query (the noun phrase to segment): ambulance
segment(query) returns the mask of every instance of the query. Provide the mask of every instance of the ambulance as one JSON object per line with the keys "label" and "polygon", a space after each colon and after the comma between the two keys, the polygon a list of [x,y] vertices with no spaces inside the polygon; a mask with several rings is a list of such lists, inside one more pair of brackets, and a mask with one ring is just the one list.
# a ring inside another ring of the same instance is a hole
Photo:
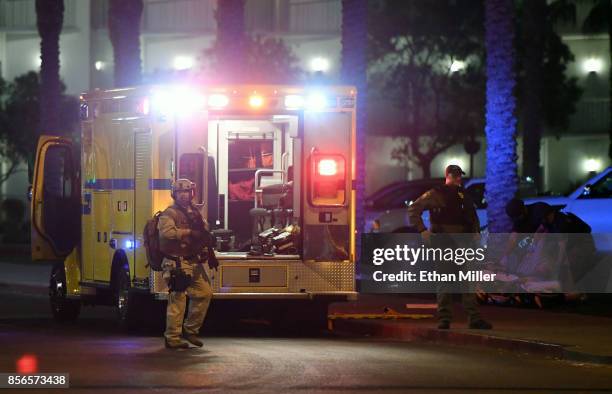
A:
{"label": "ambulance", "polygon": [[221,266],[216,270],[207,269],[214,291],[213,305],[225,299],[252,309],[282,301],[299,301],[300,308],[312,303],[326,307],[329,302],[356,299],[355,276],[355,133],[356,89],[349,86],[214,86],[193,84],[140,87],[94,91],[81,95],[80,108],[81,128],[80,141],[58,136],[42,136],[38,143],[31,196],[32,260],[55,260],[50,279],[50,302],[54,317],[61,321],[77,319],[82,304],[109,304],[115,306],[120,322],[135,319],[154,303],[167,297],[168,290],[159,273],[148,267],[142,229],[152,216],[172,203],[170,192],[172,181],[186,177],[197,185],[194,200],[217,239],[216,254]]}

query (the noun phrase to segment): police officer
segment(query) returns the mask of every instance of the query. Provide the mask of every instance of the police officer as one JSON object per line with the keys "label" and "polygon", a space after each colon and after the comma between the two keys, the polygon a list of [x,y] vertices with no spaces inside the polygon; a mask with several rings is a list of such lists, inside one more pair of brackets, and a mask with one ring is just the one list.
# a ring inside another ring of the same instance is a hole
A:
{"label": "police officer", "polygon": [[[178,179],[173,183],[171,193],[175,203],[169,207],[160,215],[158,227],[161,251],[164,255],[163,266],[163,277],[169,288],[166,322],[165,339],[166,348],[189,348],[189,343],[199,347],[204,344],[197,336],[204,319],[212,297],[212,289],[210,280],[203,266],[204,262],[208,261],[209,267],[216,270],[218,263],[212,250],[213,240],[207,229],[207,225],[196,207],[192,203],[196,184],[187,179]],[[187,317],[183,323],[187,295],[190,299],[189,308]]]}
{"label": "police officer", "polygon": [[[480,227],[474,204],[464,192],[462,185],[462,178],[465,174],[458,165],[448,165],[445,171],[445,183],[426,192],[409,206],[408,213],[410,224],[420,232],[425,242],[430,244],[444,237],[435,234],[454,233],[479,233]],[[469,328],[476,329],[492,329],[491,324],[481,318],[477,308],[477,302],[475,293],[463,293],[462,298],[463,306],[469,317]],[[437,294],[439,329],[449,329],[451,320],[452,294],[439,289]],[[431,230],[426,229],[422,219],[422,212],[429,209],[430,214]]]}

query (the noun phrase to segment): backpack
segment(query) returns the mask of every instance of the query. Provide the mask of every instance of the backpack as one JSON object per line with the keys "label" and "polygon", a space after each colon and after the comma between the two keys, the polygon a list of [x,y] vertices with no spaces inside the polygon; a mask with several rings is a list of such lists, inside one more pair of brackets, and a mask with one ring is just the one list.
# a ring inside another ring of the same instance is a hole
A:
{"label": "backpack", "polygon": [[144,227],[143,234],[144,245],[146,252],[147,262],[146,267],[150,267],[154,271],[162,271],[162,264],[164,256],[160,248],[158,225],[159,218],[162,212],[158,211],[152,218],[148,220]]}
{"label": "backpack", "polygon": [[590,233],[593,231],[589,225],[576,215],[570,212],[565,212],[564,214],[567,219],[569,226],[569,233]]}

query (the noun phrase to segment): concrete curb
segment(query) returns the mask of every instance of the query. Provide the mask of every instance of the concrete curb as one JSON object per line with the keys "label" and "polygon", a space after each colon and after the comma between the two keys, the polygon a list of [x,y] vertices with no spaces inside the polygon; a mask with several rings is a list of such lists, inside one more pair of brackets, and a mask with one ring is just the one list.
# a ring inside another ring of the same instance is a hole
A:
{"label": "concrete curb", "polygon": [[333,331],[340,335],[359,335],[410,342],[421,342],[445,344],[464,346],[479,346],[504,350],[521,353],[537,354],[552,357],[569,361],[599,364],[612,364],[612,355],[600,355],[576,351],[569,349],[564,345],[490,335],[481,332],[475,334],[451,330],[440,330],[430,327],[424,327],[400,321],[352,320],[335,319],[333,323]]}

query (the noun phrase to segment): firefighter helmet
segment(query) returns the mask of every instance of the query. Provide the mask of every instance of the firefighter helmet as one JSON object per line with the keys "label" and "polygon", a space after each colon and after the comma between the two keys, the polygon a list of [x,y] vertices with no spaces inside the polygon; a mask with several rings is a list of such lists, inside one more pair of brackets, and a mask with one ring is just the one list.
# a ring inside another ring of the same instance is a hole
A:
{"label": "firefighter helmet", "polygon": [[183,178],[175,180],[172,184],[171,191],[171,195],[173,199],[176,199],[176,192],[181,191],[190,191],[192,199],[195,193],[195,183],[188,179]]}

